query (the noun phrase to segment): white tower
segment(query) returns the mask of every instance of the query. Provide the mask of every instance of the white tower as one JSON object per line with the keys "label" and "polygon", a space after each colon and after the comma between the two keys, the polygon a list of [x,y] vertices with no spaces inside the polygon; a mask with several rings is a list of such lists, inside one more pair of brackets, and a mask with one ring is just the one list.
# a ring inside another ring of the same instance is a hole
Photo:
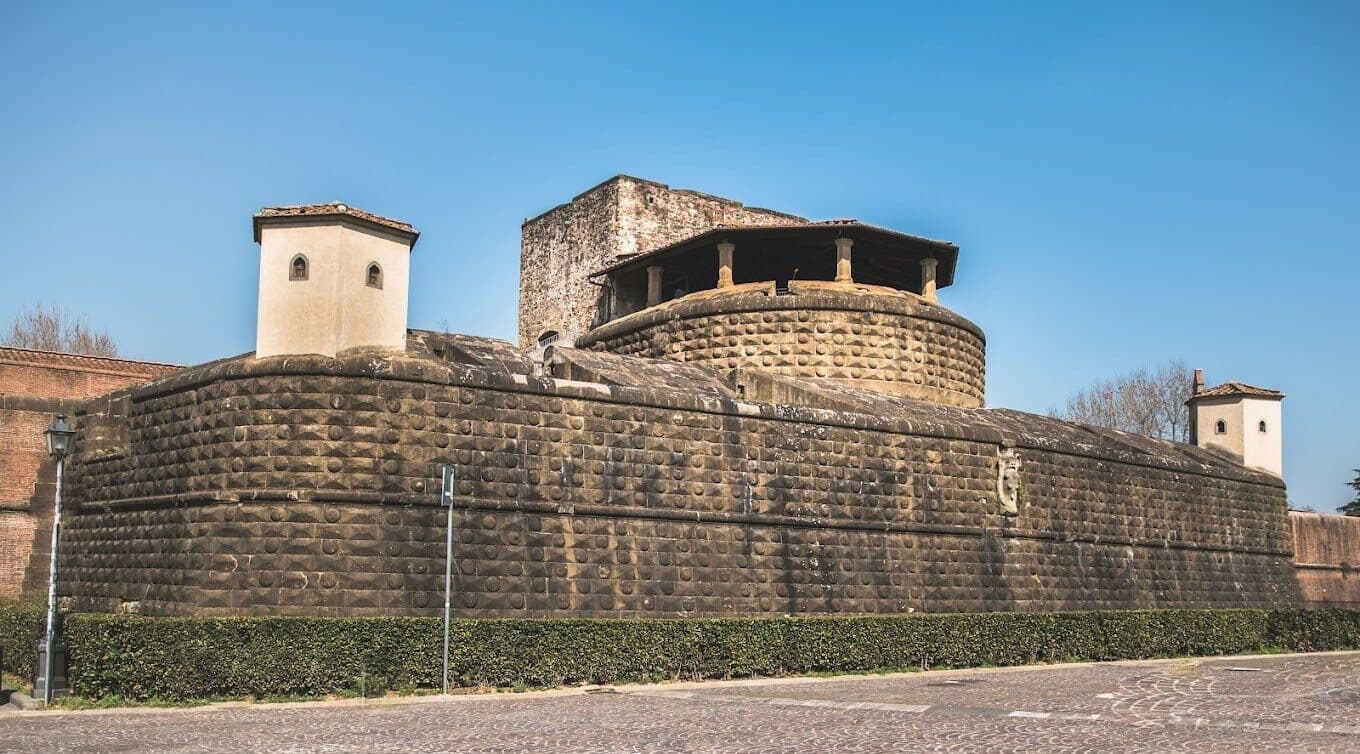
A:
{"label": "white tower", "polygon": [[256,358],[296,354],[319,354],[332,357],[345,349],[363,346],[404,350],[406,342],[410,253],[419,235],[411,225],[372,214],[338,202],[329,204],[265,208],[254,216],[254,237],[261,249]]}
{"label": "white tower", "polygon": [[1195,370],[1193,393],[1189,401],[1192,442],[1201,447],[1216,447],[1239,457],[1243,465],[1268,472],[1282,477],[1282,392],[1231,381],[1209,389],[1204,388],[1202,370]]}

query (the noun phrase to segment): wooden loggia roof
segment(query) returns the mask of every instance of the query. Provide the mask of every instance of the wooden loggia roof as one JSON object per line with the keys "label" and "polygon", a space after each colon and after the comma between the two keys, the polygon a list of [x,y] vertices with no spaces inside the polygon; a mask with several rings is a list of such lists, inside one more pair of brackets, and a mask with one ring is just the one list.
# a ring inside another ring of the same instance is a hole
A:
{"label": "wooden loggia roof", "polygon": [[622,259],[593,273],[592,278],[646,265],[660,260],[729,241],[736,244],[736,254],[750,253],[754,246],[756,253],[776,253],[781,245],[825,243],[829,253],[834,253],[834,239],[849,238],[855,241],[854,251],[857,267],[860,260],[869,254],[881,254],[913,260],[929,257],[937,260],[937,286],[942,287],[953,284],[958,247],[950,242],[911,235],[849,219],[787,225],[747,226],[721,226],[658,249]]}

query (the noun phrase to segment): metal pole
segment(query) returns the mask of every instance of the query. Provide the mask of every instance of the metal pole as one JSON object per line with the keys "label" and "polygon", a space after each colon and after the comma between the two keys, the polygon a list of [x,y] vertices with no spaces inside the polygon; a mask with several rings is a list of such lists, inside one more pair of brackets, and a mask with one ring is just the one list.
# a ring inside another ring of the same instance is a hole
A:
{"label": "metal pole", "polygon": [[52,529],[49,574],[48,609],[45,638],[46,648],[45,652],[43,693],[45,706],[50,704],[52,698],[54,645],[57,614],[57,561],[61,515],[61,500],[63,465],[63,458],[57,457],[54,511]]}
{"label": "metal pole", "polygon": [[443,502],[446,508],[446,559],[443,639],[443,694],[448,695],[449,669],[450,609],[453,535],[453,502],[455,479],[453,467],[447,464],[443,469]]}

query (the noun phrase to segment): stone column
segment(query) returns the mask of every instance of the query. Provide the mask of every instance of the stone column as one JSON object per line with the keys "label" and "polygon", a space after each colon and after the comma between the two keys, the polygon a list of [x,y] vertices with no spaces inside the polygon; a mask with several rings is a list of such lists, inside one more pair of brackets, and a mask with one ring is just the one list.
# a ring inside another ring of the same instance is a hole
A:
{"label": "stone column", "polygon": [[938,302],[937,291],[936,276],[937,260],[933,258],[925,258],[920,261],[922,279],[921,294],[925,299],[931,302]]}
{"label": "stone column", "polygon": [[718,273],[717,288],[733,287],[733,257],[735,246],[729,242],[723,242],[718,244]]}
{"label": "stone column", "polygon": [[851,257],[853,240],[848,238],[836,238],[835,242],[836,248],[836,271],[835,282],[842,283],[853,283]]}
{"label": "stone column", "polygon": [[660,266],[650,266],[646,267],[647,275],[646,307],[652,307],[661,303],[662,289],[661,291],[663,268]]}

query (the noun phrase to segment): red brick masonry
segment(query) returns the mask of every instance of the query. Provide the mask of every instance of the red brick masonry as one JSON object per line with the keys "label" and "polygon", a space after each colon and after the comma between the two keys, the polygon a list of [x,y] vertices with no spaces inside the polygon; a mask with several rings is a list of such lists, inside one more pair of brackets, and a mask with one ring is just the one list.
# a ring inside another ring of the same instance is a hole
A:
{"label": "red brick masonry", "polygon": [[1337,606],[1360,607],[1360,517],[1294,512],[1290,516],[1294,542],[1296,574],[1304,602],[1310,606]]}
{"label": "red brick masonry", "polygon": [[[24,594],[25,574],[33,560],[42,573],[29,573],[29,578],[41,584],[46,578],[47,539],[34,536],[49,527],[54,469],[48,458],[43,433],[56,412],[71,412],[80,401],[178,370],[174,365],[13,348],[0,347],[0,597],[17,598]],[[35,552],[35,540],[41,540]]]}

